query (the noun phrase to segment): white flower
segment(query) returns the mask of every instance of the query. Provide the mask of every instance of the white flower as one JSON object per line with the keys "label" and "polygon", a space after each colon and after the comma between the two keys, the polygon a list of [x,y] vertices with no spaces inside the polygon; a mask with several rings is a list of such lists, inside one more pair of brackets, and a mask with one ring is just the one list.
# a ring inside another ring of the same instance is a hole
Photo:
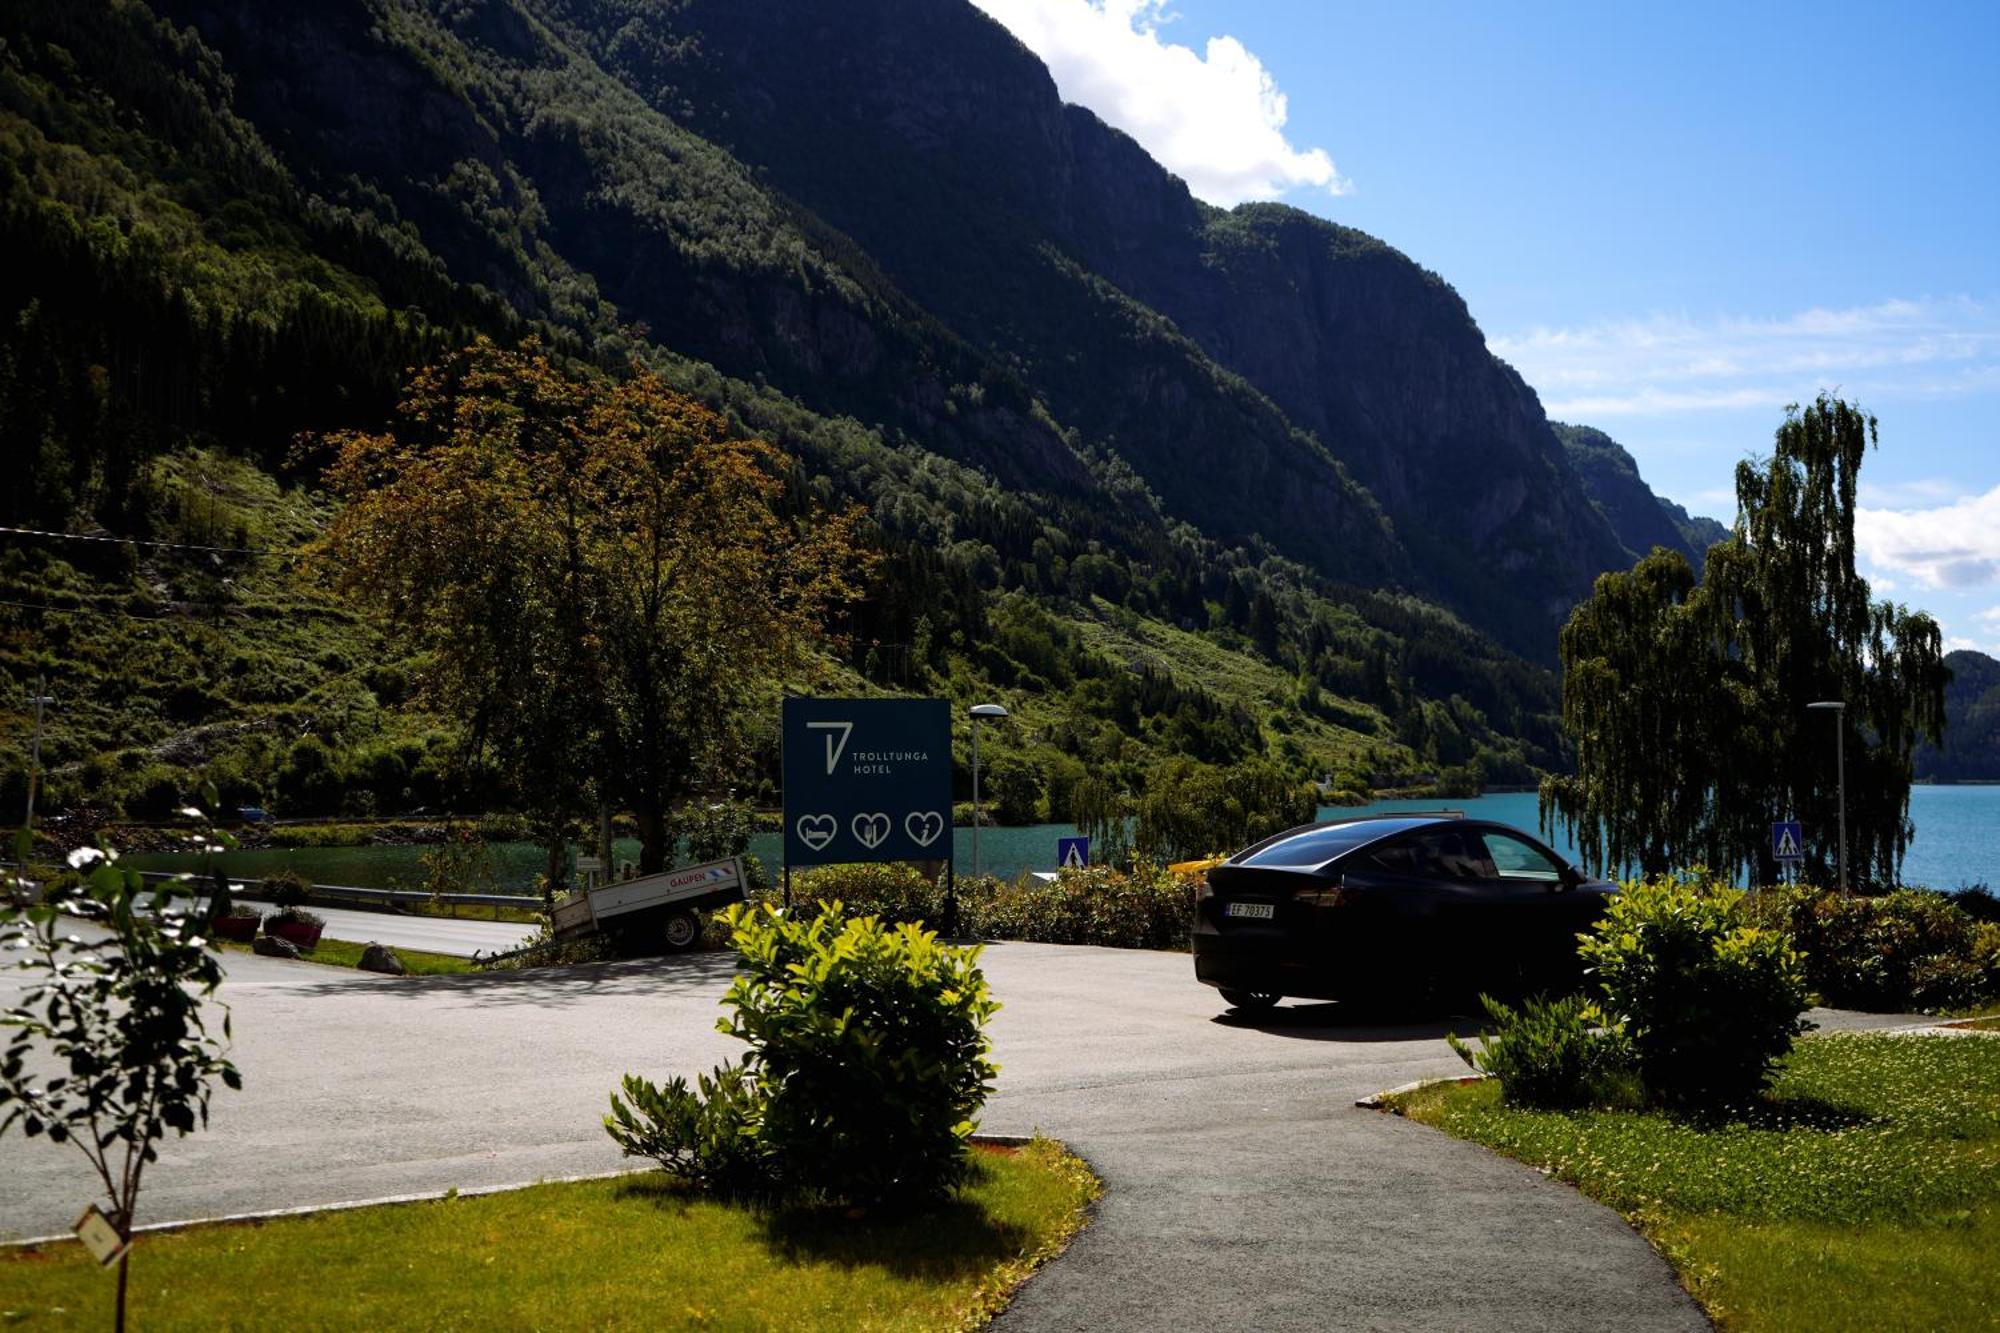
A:
{"label": "white flower", "polygon": [[108,859],[105,852],[95,847],[80,847],[71,852],[66,859],[69,866],[73,869],[82,870],[102,860]]}
{"label": "white flower", "polygon": [[200,819],[205,818],[204,812],[198,807],[190,805],[179,809],[176,813],[192,819]]}

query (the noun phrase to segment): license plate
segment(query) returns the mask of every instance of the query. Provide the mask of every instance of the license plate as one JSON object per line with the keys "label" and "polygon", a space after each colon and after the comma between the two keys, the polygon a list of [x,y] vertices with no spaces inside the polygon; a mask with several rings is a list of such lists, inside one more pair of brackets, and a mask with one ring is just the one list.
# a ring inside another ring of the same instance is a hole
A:
{"label": "license plate", "polygon": [[1225,914],[1230,917],[1267,920],[1274,918],[1274,905],[1269,903],[1235,901],[1227,904]]}

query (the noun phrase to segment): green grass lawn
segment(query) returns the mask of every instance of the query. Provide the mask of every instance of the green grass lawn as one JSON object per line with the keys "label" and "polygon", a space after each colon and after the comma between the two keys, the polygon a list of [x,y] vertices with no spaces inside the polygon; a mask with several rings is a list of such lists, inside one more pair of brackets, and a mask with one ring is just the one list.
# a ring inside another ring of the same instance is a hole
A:
{"label": "green grass lawn", "polygon": [[[470,973],[478,970],[469,959],[417,950],[392,948],[392,952],[401,960],[410,975],[444,975]],[[347,968],[356,968],[367,945],[363,943],[339,940],[324,936],[313,950],[301,953],[301,961]],[[219,947],[231,952],[248,953],[252,951],[249,945],[235,941],[213,941]]]}
{"label": "green grass lawn", "polygon": [[1696,1122],[1659,1112],[1540,1112],[1504,1107],[1496,1083],[1433,1087],[1395,1099],[1395,1110],[1542,1168],[1622,1212],[1668,1256],[1689,1288],[1723,1327],[1734,1329],[1851,1329],[1992,1327],[2000,1307],[2000,1042],[1976,1037],[1840,1034],[1802,1039],[1759,1110],[1724,1122]]}
{"label": "green grass lawn", "polygon": [[[145,1237],[134,1248],[131,1271],[132,1324],[141,1329],[499,1328],[956,1329],[983,1324],[1033,1268],[1059,1251],[1082,1223],[1098,1184],[1084,1165],[1052,1143],[1040,1142],[1014,1153],[980,1152],[974,1180],[953,1203],[927,1214],[897,1219],[821,1211],[768,1212],[698,1199],[659,1173],[421,1204],[385,1207]],[[46,1251],[0,1255],[0,1326],[100,1328],[108,1325],[115,1279],[70,1243]]]}

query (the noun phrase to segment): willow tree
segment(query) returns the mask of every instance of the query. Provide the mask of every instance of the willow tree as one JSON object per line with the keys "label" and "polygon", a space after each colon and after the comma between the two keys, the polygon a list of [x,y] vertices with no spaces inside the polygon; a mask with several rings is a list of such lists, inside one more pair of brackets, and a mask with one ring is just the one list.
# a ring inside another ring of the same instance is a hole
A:
{"label": "willow tree", "polygon": [[[1835,726],[1845,727],[1849,864],[1856,878],[1894,882],[1911,833],[1908,810],[1912,750],[1919,737],[1942,738],[1946,669],[1938,625],[1927,615],[1873,599],[1853,560],[1857,473],[1878,432],[1875,418],[1824,394],[1804,410],[1789,407],[1769,460],[1740,462],[1736,475],[1738,515],[1732,536],[1710,549],[1700,581],[1680,553],[1658,548],[1629,572],[1605,574],[1562,630],[1563,726],[1576,758],[1575,772],[1543,781],[1542,818],[1567,827],[1587,861],[1600,868],[1634,866],[1650,873],[1694,863],[1771,875],[1769,824],[1794,815],[1807,825],[1808,874],[1829,879],[1839,819]],[[1848,703],[1832,723],[1805,706],[1822,699]]]}
{"label": "willow tree", "polygon": [[768,444],[735,435],[717,415],[642,372],[620,381],[565,371],[534,341],[509,350],[483,339],[416,375],[390,431],[334,435],[327,484],[341,503],[319,548],[339,587],[380,607],[425,663],[419,681],[428,703],[465,723],[468,740],[536,818],[551,849],[550,880],[557,883],[568,825],[599,799],[631,808],[640,827],[643,869],[664,868],[674,846],[670,812],[726,766],[746,708],[775,694],[779,680],[804,666],[836,609],[856,596],[868,560],[855,541],[859,514],[787,497],[792,461]]}

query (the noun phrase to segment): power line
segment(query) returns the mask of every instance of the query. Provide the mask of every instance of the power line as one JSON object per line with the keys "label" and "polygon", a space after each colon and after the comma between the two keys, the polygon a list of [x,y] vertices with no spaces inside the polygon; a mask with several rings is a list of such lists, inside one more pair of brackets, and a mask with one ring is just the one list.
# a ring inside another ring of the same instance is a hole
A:
{"label": "power line", "polygon": [[[238,615],[242,612],[236,608],[223,608],[218,611],[202,608],[169,615],[147,615],[126,610],[84,606],[64,607],[0,599],[0,606],[47,613],[114,617],[144,621],[186,621],[207,614],[221,614]],[[178,605],[191,607],[195,604],[183,603]]]}
{"label": "power line", "polygon": [[16,535],[55,540],[136,545],[156,548],[232,554],[262,555],[283,558],[302,558],[305,553],[295,550],[209,545],[133,538],[116,536],[67,533],[0,526],[0,534]]}

